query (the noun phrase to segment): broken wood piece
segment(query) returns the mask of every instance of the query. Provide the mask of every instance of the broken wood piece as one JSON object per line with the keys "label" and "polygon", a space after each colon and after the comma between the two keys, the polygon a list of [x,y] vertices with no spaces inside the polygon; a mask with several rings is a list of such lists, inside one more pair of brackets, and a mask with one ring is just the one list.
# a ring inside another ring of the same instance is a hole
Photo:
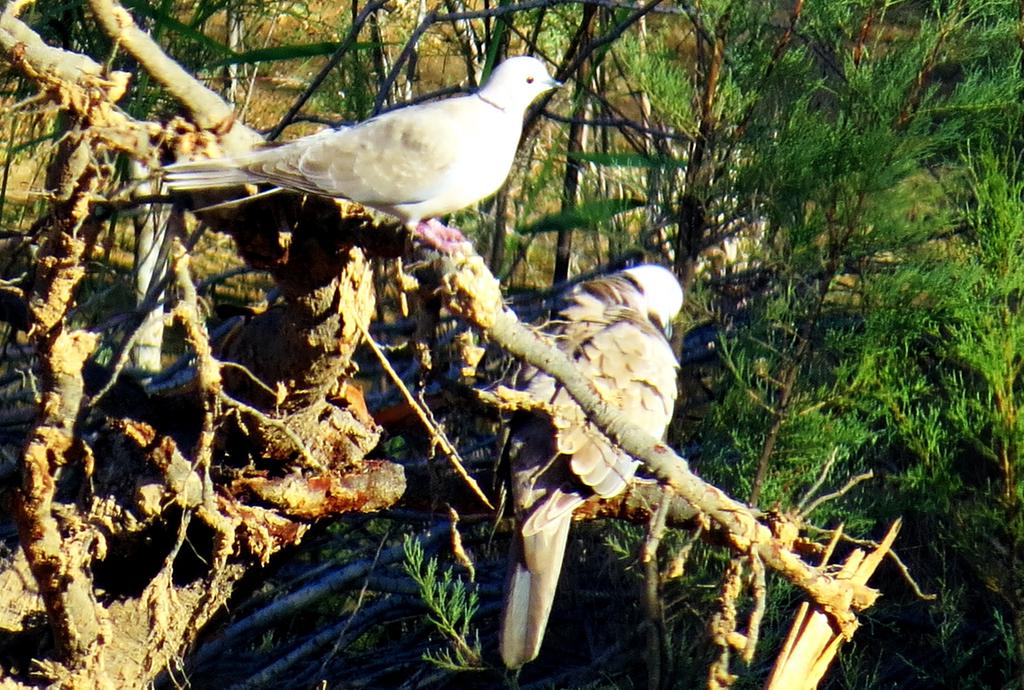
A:
{"label": "broken wood piece", "polygon": [[[813,690],[817,687],[830,665],[846,635],[835,627],[832,617],[816,604],[812,606],[805,601],[799,609],[772,673],[764,690]],[[896,520],[876,549],[868,553],[861,549],[856,549],[850,554],[836,578],[864,585],[889,551],[901,527],[901,520]]]}

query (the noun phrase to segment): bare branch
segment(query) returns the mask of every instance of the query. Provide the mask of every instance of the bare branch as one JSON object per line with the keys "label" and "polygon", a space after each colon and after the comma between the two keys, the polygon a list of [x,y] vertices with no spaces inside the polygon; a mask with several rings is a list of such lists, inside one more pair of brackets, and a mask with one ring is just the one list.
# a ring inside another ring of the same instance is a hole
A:
{"label": "bare branch", "polygon": [[303,106],[322,84],[327,77],[338,65],[354,43],[362,27],[371,16],[386,4],[388,0],[374,0],[365,5],[354,20],[349,32],[328,61],[312,79],[302,94],[295,100],[286,113],[266,137],[269,142],[278,138],[282,132],[293,120]]}
{"label": "bare branch", "polygon": [[743,559],[734,556],[730,561],[725,574],[719,599],[721,610],[715,612],[709,625],[712,641],[720,650],[719,654],[708,670],[708,690],[720,690],[731,687],[737,677],[728,670],[733,647],[742,649],[746,647],[745,641],[740,634],[736,632],[737,608],[736,603],[742,592],[743,570]]}
{"label": "bare branch", "polygon": [[[469,20],[504,16],[534,9],[546,9],[558,4],[590,5],[615,9],[634,9],[635,14],[623,21],[621,27],[599,40],[592,43],[585,52],[581,53],[581,61],[595,49],[617,38],[630,25],[645,14],[656,11],[663,0],[655,0],[642,5],[620,2],[613,0],[525,0],[516,3],[499,5],[484,10],[440,13],[435,10],[427,13],[417,27],[409,36],[402,52],[394,62],[391,70],[381,84],[373,110],[376,114],[382,110],[390,92],[405,66],[412,56],[421,36],[435,23],[459,23]],[[559,71],[558,76],[562,77],[575,71],[579,64],[572,64]],[[659,11],[671,14],[682,14],[684,10],[674,7],[665,7]],[[549,99],[543,97],[541,106],[533,111],[538,112]]]}
{"label": "bare branch", "polygon": [[433,443],[439,447],[452,464],[458,474],[476,496],[489,508],[493,511],[494,507],[476,481],[467,471],[459,456],[458,452],[441,429],[431,419],[428,413],[407,388],[401,378],[391,365],[386,356],[364,327],[360,324],[363,338],[377,357],[384,369],[415,413],[431,437]]}
{"label": "bare branch", "polygon": [[138,122],[115,108],[115,104],[126,92],[130,74],[122,71],[106,73],[102,66],[85,56],[49,46],[30,28],[17,17],[32,0],[19,0],[8,4],[0,18],[0,51],[7,60],[45,92],[48,98],[61,108],[72,112],[97,129],[96,135],[112,148],[126,152],[144,160],[150,155],[150,140],[159,134],[161,128],[158,124]]}
{"label": "bare branch", "polygon": [[163,51],[150,35],[139,28],[126,10],[112,0],[90,0],[90,5],[98,20],[112,40],[122,46],[162,85],[189,110],[194,121],[203,129],[225,130],[223,141],[227,150],[232,151],[236,148],[243,150],[250,148],[259,138],[257,134],[243,125],[235,123],[232,107],[217,94],[203,85]]}
{"label": "bare branch", "polygon": [[831,470],[838,458],[839,447],[834,447],[828,459],[823,466],[817,478],[807,490],[802,498],[797,502],[796,507],[798,513],[804,515],[810,514],[810,510],[804,510],[804,506],[809,502],[825,482]]}
{"label": "bare branch", "polygon": [[[924,601],[933,601],[937,599],[937,595],[932,593],[925,593],[909,572],[909,568],[902,560],[895,550],[889,549],[885,554],[894,564],[916,597]],[[808,524],[807,529],[833,535],[825,554],[830,553],[840,539],[864,548],[877,549],[880,545],[873,540],[853,538],[843,533],[843,525],[841,524],[834,530],[823,530],[812,525]]]}
{"label": "bare branch", "polygon": [[[18,19],[19,13],[28,6],[33,4],[33,0],[16,0],[9,3],[0,17],[0,46],[5,54],[31,67],[39,73],[48,75],[50,79],[72,83],[80,81],[102,81],[103,67],[85,55],[74,53],[49,46],[43,41],[39,35]],[[114,81],[127,80],[127,73],[118,73]]]}
{"label": "bare branch", "polygon": [[212,353],[212,349],[206,328],[200,317],[197,294],[189,270],[190,257],[179,239],[174,239],[172,250],[172,267],[182,298],[172,313],[183,323],[187,339],[196,355],[197,367],[197,382],[204,399],[204,415],[202,428],[195,456],[197,464],[208,467],[212,460],[212,450],[215,418],[219,415],[219,404],[223,386],[220,368]]}
{"label": "bare branch", "polygon": [[820,496],[800,511],[800,517],[803,518],[810,515],[815,509],[824,503],[839,498],[847,493],[859,484],[863,482],[871,479],[875,476],[872,470],[853,476],[839,490]]}
{"label": "bare branch", "polygon": [[[841,628],[837,629],[834,625],[832,617],[823,612],[819,606],[804,603],[795,617],[785,644],[777,659],[776,665],[768,682],[765,686],[766,690],[815,690],[843,641],[849,638]],[[836,578],[861,585],[866,582],[889,551],[900,529],[901,521],[897,520],[890,528],[880,545],[867,555],[860,548],[850,554]]]}
{"label": "bare branch", "polygon": [[665,531],[672,495],[671,491],[663,487],[661,500],[649,521],[647,535],[642,547],[640,560],[643,567],[644,577],[644,595],[643,604],[647,622],[646,640],[647,646],[646,658],[648,683],[649,690],[657,690],[662,686],[664,650],[667,639],[664,616],[664,608],[657,554],[660,543]]}
{"label": "bare branch", "polygon": [[[37,352],[42,383],[37,417],[21,457],[22,483],[15,502],[15,515],[21,545],[43,598],[60,659],[48,668],[54,680],[91,677],[96,687],[111,687],[105,668],[106,648],[100,643],[110,635],[106,611],[95,599],[89,572],[98,535],[93,527],[66,518],[55,509],[59,473],[66,467],[79,467],[89,474],[94,462],[91,448],[76,432],[77,419],[86,400],[83,367],[99,343],[97,334],[71,328],[67,318],[85,273],[84,260],[100,228],[89,216],[91,198],[104,180],[88,153],[95,142],[90,132],[76,132],[63,138],[48,177],[62,180],[62,190],[43,226],[44,237],[36,263],[36,274],[27,302],[33,326],[28,337]],[[9,23],[6,12],[0,24]]]}
{"label": "bare branch", "polygon": [[[838,579],[817,570],[801,560],[792,550],[792,536],[780,537],[759,520],[760,513],[737,501],[693,474],[685,460],[656,439],[631,425],[605,402],[586,379],[581,378],[566,355],[544,342],[537,334],[521,325],[515,315],[504,308],[500,288],[480,257],[448,257],[438,258],[444,269],[447,306],[453,312],[481,329],[487,337],[510,353],[554,377],[587,413],[593,423],[624,450],[641,461],[661,480],[722,528],[732,548],[742,553],[756,553],[764,563],[802,589],[835,620],[845,637],[851,636],[858,625],[855,612],[873,604],[879,593],[863,584]],[[778,534],[787,535],[783,525],[776,527]]]}
{"label": "bare branch", "polygon": [[748,664],[753,660],[759,638],[761,624],[766,609],[767,597],[766,572],[763,563],[757,555],[753,554],[750,562],[752,578],[751,591],[754,605],[749,618],[747,632],[747,642],[745,647],[741,652],[744,662]]}

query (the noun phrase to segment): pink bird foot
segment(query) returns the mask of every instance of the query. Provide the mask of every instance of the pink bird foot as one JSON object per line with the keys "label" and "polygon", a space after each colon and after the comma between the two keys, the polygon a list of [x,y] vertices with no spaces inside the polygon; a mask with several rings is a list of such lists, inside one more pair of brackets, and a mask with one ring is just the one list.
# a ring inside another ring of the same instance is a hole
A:
{"label": "pink bird foot", "polygon": [[456,228],[447,226],[435,218],[431,219],[419,222],[415,229],[414,234],[430,247],[440,252],[450,254],[471,249],[471,242]]}

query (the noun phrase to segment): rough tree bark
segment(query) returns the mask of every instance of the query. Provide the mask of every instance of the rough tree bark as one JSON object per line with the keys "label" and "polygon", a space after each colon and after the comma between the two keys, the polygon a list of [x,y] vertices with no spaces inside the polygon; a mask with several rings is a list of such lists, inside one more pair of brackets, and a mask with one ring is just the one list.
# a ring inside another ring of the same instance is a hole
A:
{"label": "rough tree bark", "polygon": [[[69,318],[101,226],[95,208],[112,191],[111,168],[100,163],[107,152],[123,153],[152,167],[169,153],[243,149],[257,139],[230,117],[230,108],[169,60],[120,6],[97,0],[92,9],[107,32],[183,101],[195,125],[180,119],[166,125],[132,120],[114,107],[129,83],[127,73],[109,73],[88,58],[47,46],[18,16],[26,2],[10,3],[0,19],[0,47],[6,59],[66,112],[68,127],[47,175],[53,203],[42,221],[37,269],[27,299],[32,326],[28,340],[36,353],[42,384],[37,416],[20,460],[22,483],[14,502],[21,550],[0,566],[0,581],[19,584],[3,594],[19,596],[22,606],[5,605],[4,632],[44,651],[31,667],[6,668],[7,682],[73,688],[142,687],[186,652],[200,629],[224,604],[241,577],[279,550],[298,541],[314,520],[348,511],[372,511],[393,504],[405,491],[403,468],[387,461],[364,459],[380,434],[350,382],[351,357],[374,311],[370,262],[359,244],[384,250],[395,235],[382,231],[369,243],[366,216],[326,201],[274,203],[272,212],[256,203],[230,215],[209,214],[208,223],[231,233],[243,257],[272,274],[282,291],[282,304],[238,325],[230,339],[214,348],[205,330],[184,250],[179,246],[170,265],[178,302],[172,311],[194,355],[196,376],[188,385],[161,397],[151,396],[137,386],[89,363],[100,335],[70,326]],[[46,611],[47,627],[33,623],[39,605]]]}
{"label": "rough tree bark", "polygon": [[[396,256],[405,248],[397,228],[375,226],[360,209],[344,202],[286,196],[201,213],[208,225],[232,236],[243,259],[272,275],[283,297],[279,304],[237,324],[230,337],[214,345],[206,331],[184,244],[179,237],[170,261],[171,284],[177,296],[173,311],[195,363],[190,383],[156,397],[109,370],[96,377],[90,361],[100,336],[68,322],[100,227],[95,210],[111,190],[111,169],[98,161],[113,151],[152,166],[172,154],[186,156],[245,150],[259,139],[232,118],[230,107],[174,64],[113,0],[91,0],[92,10],[106,32],[183,105],[189,117],[162,124],[136,121],[114,107],[127,88],[128,74],[107,72],[91,59],[48,46],[17,17],[27,3],[11,2],[0,19],[0,53],[66,113],[69,126],[47,180],[53,198],[43,222],[37,271],[27,301],[42,384],[38,411],[20,461],[22,483],[15,501],[20,550],[0,566],[0,583],[10,585],[22,604],[2,606],[4,633],[40,650],[30,666],[5,669],[9,684],[80,688],[142,687],[181,657],[249,570],[301,539],[313,521],[349,511],[373,511],[395,504],[406,488],[402,467],[367,457],[380,435],[351,382],[353,354],[375,310],[369,256]],[[499,288],[478,257],[441,266],[444,305],[509,351],[556,376],[613,440],[645,463],[683,501],[674,511],[708,526],[753,571],[775,570],[804,590],[842,638],[854,634],[858,612],[871,605],[878,593],[859,580],[833,576],[801,560],[797,526],[785,516],[760,514],[702,481],[670,449],[623,423],[558,352],[521,326],[503,306]],[[744,632],[721,626],[722,644],[748,654],[757,642],[756,620]],[[616,510],[632,511],[625,499]],[[43,610],[47,625],[34,621]]]}

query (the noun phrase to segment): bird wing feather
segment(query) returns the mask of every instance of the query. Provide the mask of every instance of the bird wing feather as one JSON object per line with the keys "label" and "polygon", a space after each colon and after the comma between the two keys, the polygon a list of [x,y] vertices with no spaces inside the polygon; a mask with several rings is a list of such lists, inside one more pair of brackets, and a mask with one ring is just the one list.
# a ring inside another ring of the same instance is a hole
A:
{"label": "bird wing feather", "polygon": [[320,135],[306,138],[273,150],[269,155],[254,154],[242,167],[273,184],[299,188],[314,193],[343,198],[376,207],[388,207],[417,203],[435,196],[446,188],[465,162],[476,160],[462,154],[467,145],[476,146],[476,140],[463,124],[478,99],[466,97],[418,105],[393,111],[348,128],[327,131]]}
{"label": "bird wing feather", "polygon": [[[672,417],[676,396],[676,360],[669,344],[657,329],[631,309],[614,309],[605,313],[600,320],[577,322],[567,321],[563,329],[563,339],[576,345],[574,359],[580,373],[590,379],[606,402],[622,412],[630,422],[659,438]],[[590,423],[568,393],[559,386],[552,386],[556,391],[550,401],[565,421],[557,432],[556,445],[558,453],[569,458],[568,465],[576,479],[597,494],[606,497],[618,494],[633,477],[639,463],[612,443],[603,433]],[[552,505],[537,505],[527,520],[532,530],[542,530],[546,522],[557,518],[561,512],[556,507],[572,511],[582,500],[570,506],[553,495],[541,501],[551,501]],[[538,386],[550,386],[549,381],[540,381]]]}
{"label": "bird wing feather", "polygon": [[[518,384],[535,399],[549,403],[555,410],[555,417],[523,413],[513,420],[509,444],[515,512],[520,526],[511,555],[501,633],[501,653],[506,666],[514,669],[535,658],[539,651],[563,561],[572,511],[590,495],[611,496],[621,492],[640,464],[616,446],[590,422],[569,394],[549,375],[531,367],[524,368]],[[653,436],[661,437],[670,420],[675,401],[677,361],[667,340],[642,311],[645,302],[634,284],[619,276],[578,285],[554,330],[558,347],[571,356],[580,374],[588,378],[605,401]]]}

